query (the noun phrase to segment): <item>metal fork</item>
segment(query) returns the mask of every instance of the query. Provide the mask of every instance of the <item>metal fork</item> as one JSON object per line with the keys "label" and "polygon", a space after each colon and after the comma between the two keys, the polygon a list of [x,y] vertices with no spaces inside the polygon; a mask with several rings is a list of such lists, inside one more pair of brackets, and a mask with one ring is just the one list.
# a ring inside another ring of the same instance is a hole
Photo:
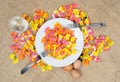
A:
{"label": "metal fork", "polygon": [[[77,23],[69,23],[71,24],[63,25],[64,27],[73,28],[77,28],[82,27]],[[89,27],[102,27],[106,26],[105,23],[93,23],[89,25],[86,26]]]}
{"label": "metal fork", "polygon": [[[39,62],[41,59],[41,58],[38,54],[38,59],[36,61],[31,63],[26,66],[21,70],[21,74],[23,74],[31,68],[34,64]],[[46,57],[48,55],[49,51],[46,51],[46,50],[42,52],[41,55],[42,57]]]}

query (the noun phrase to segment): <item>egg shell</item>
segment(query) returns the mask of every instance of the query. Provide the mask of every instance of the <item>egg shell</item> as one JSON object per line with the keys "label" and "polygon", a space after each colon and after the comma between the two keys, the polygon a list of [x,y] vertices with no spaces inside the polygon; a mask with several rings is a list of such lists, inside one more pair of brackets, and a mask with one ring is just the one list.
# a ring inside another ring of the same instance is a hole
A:
{"label": "egg shell", "polygon": [[73,69],[73,65],[71,64],[62,68],[66,71],[71,71]]}
{"label": "egg shell", "polygon": [[75,69],[79,69],[81,65],[81,61],[80,60],[76,60],[73,64],[73,66]]}
{"label": "egg shell", "polygon": [[70,75],[71,74],[73,78],[79,78],[80,76],[80,72],[78,70],[74,69],[70,71]]}

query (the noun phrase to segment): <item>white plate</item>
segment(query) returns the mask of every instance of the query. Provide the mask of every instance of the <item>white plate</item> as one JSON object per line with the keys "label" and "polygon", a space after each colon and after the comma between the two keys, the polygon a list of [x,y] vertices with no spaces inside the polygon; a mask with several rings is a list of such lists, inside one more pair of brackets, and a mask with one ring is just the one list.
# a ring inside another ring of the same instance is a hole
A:
{"label": "white plate", "polygon": [[48,27],[53,28],[55,23],[55,22],[59,22],[61,25],[65,26],[65,25],[73,23],[72,21],[62,18],[55,18],[57,19],[52,19],[44,23],[40,28],[37,33],[35,42],[35,46],[38,54],[40,55],[44,62],[46,62],[46,63],[56,67],[61,67],[66,66],[72,63],[78,59],[82,51],[83,47],[83,37],[82,33],[79,28],[71,29],[76,31],[75,32],[74,35],[77,37],[76,44],[77,53],[73,55],[69,56],[62,60],[58,60],[52,57],[47,56],[43,58],[40,53],[44,51],[44,46],[41,42],[41,40],[44,36],[45,32],[44,31],[47,26],[50,26]]}

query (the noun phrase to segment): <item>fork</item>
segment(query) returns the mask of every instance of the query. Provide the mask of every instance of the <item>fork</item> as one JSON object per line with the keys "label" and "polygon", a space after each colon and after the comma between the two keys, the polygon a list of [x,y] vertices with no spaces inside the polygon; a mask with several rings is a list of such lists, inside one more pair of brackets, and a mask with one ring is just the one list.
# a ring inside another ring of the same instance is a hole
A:
{"label": "fork", "polygon": [[[92,23],[92,24],[85,26],[88,27],[102,27],[106,26],[105,23]],[[82,27],[77,23],[69,23],[71,24],[63,25],[65,27],[71,28],[75,28]]]}
{"label": "fork", "polygon": [[[34,64],[38,63],[41,59],[41,58],[38,54],[38,59],[34,62],[31,63],[27,65],[21,70],[21,74],[23,74],[31,68]],[[46,57],[48,55],[49,51],[46,50],[42,52],[41,55],[42,57]]]}

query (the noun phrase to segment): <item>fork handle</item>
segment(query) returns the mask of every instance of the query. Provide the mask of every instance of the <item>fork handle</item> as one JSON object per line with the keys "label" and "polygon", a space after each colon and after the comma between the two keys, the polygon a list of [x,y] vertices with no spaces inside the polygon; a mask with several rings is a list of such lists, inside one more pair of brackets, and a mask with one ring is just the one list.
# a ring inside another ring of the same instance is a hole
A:
{"label": "fork handle", "polygon": [[33,63],[31,63],[26,66],[21,70],[21,74],[23,74],[32,67],[35,63],[34,61]]}
{"label": "fork handle", "polygon": [[38,55],[38,59],[34,62],[31,63],[26,66],[21,70],[21,74],[23,74],[29,70],[34,64],[40,61],[41,57],[39,56]]}
{"label": "fork handle", "polygon": [[92,27],[96,27],[94,26],[98,27],[102,27],[106,26],[105,23],[93,23],[87,26]]}

